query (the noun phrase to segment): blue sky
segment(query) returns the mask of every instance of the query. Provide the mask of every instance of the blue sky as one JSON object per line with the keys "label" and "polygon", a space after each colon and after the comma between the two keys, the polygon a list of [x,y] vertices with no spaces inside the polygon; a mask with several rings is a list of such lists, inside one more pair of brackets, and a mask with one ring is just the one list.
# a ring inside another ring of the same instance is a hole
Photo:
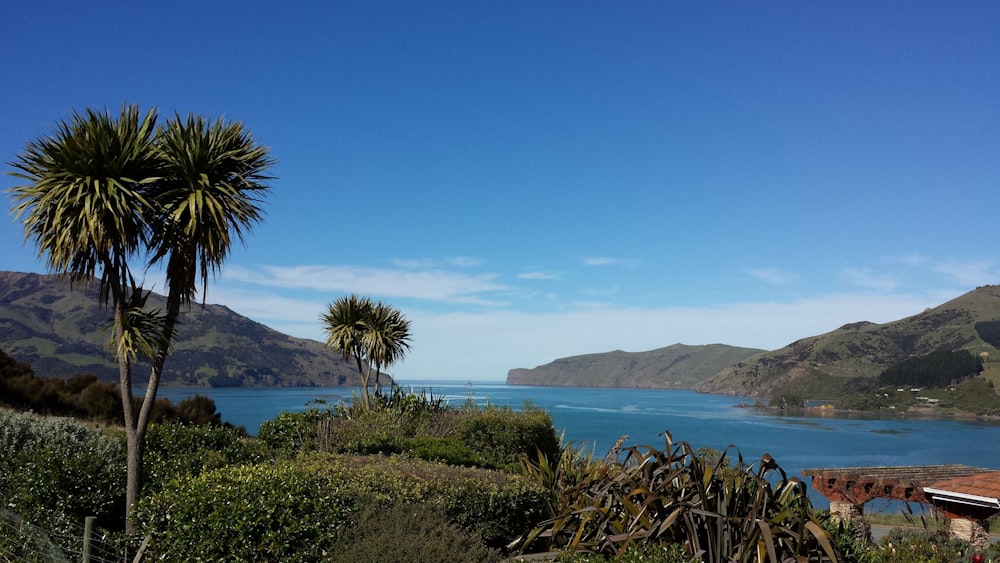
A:
{"label": "blue sky", "polygon": [[[206,298],[291,335],[322,339],[318,317],[327,303],[349,291],[369,295],[401,308],[413,322],[413,351],[393,370],[399,379],[503,379],[510,368],[533,367],[568,355],[714,342],[771,349],[857,321],[885,322],[909,316],[985,284],[1000,283],[997,214],[1000,190],[1000,3],[989,1],[929,2],[297,2],[182,2],[15,2],[0,9],[0,156],[5,164],[75,108],[119,108],[123,103],[243,121],[279,160],[264,222],[210,287]],[[0,269],[43,273],[45,269],[12,217],[0,222]],[[4,175],[0,190],[17,184]]]}

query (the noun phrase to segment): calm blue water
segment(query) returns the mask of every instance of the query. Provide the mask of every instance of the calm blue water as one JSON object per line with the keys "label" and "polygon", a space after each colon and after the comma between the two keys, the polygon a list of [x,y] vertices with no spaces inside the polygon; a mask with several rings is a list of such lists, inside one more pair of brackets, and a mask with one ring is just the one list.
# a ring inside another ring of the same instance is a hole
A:
{"label": "calm blue water", "polygon": [[[511,386],[500,383],[464,383],[452,381],[401,382],[402,386],[419,391],[425,388],[459,406],[471,398],[481,405],[488,403],[519,408],[527,401],[548,411],[565,440],[592,445],[601,456],[624,434],[631,436],[627,443],[664,447],[663,431],[668,430],[676,441],[687,441],[696,448],[709,447],[721,450],[734,444],[747,460],[757,461],[763,453],[770,453],[788,474],[799,476],[803,468],[825,467],[960,464],[1000,469],[1000,425],[972,422],[892,418],[832,418],[779,416],[733,407],[744,400],[738,397],[707,395],[684,391]],[[261,422],[275,417],[282,411],[304,411],[310,401],[321,399],[333,404],[351,400],[354,388],[274,388],[270,389],[161,389],[159,396],[178,401],[198,393],[213,398],[223,419],[255,433]],[[824,498],[813,498],[817,506],[826,506]]]}

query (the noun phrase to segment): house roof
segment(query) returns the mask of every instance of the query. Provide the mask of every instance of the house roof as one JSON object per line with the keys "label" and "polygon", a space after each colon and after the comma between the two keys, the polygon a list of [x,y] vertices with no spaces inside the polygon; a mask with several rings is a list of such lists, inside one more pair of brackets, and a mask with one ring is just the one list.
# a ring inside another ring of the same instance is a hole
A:
{"label": "house roof", "polygon": [[1000,471],[996,471],[953,478],[936,482],[929,486],[924,487],[924,493],[934,500],[941,500],[976,506],[1000,509]]}

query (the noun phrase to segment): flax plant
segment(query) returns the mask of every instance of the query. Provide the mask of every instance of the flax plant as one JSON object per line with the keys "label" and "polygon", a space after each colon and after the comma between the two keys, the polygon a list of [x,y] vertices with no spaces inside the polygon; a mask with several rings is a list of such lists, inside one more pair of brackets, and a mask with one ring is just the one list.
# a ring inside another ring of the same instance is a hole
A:
{"label": "flax plant", "polygon": [[650,446],[629,446],[597,465],[591,464],[577,482],[567,483],[557,493],[557,514],[535,527],[510,546],[524,553],[534,551],[591,553],[619,557],[634,544],[681,545],[690,556],[706,561],[760,562],[793,560],[832,561],[838,560],[828,534],[813,515],[803,482],[789,478],[770,456],[764,455],[757,465],[746,464],[740,455],[736,468],[730,466],[724,453],[716,461],[700,458],[687,442],[674,443],[669,433],[665,433],[666,446],[662,451]]}

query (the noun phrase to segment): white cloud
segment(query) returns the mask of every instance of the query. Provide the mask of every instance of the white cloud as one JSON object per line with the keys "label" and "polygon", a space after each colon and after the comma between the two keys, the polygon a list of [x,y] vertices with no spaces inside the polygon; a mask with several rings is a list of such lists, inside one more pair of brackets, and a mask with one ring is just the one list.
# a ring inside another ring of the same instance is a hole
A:
{"label": "white cloud", "polygon": [[984,280],[1000,281],[1000,272],[998,272],[994,261],[990,260],[964,261],[949,260],[930,264],[929,269],[943,276],[951,282],[964,287],[973,287],[984,284]]}
{"label": "white cloud", "polygon": [[348,266],[300,266],[290,267],[260,266],[255,268],[239,267],[227,268],[225,274],[226,281],[288,289],[304,289],[335,293],[354,292],[377,296],[418,299],[439,302],[496,305],[501,303],[490,297],[499,293],[513,291],[512,287],[496,282],[497,274],[486,273],[473,275],[439,270],[392,269]]}
{"label": "white cloud", "polygon": [[517,279],[532,280],[555,280],[560,278],[556,275],[540,271],[534,271],[532,272],[524,272],[516,275]]}
{"label": "white cloud", "polygon": [[629,258],[601,257],[582,257],[581,261],[585,266],[589,267],[620,266],[633,268],[639,266],[641,262],[637,259]]}
{"label": "white cloud", "polygon": [[852,285],[870,290],[887,291],[898,288],[900,284],[893,276],[877,274],[866,268],[864,269],[846,268],[840,271],[840,277],[846,282]]}
{"label": "white cloud", "polygon": [[766,283],[776,285],[783,285],[791,282],[799,277],[794,274],[774,268],[747,269],[746,273],[752,277]]}
{"label": "white cloud", "polygon": [[482,264],[482,260],[472,257],[453,257],[442,260],[426,259],[394,259],[389,262],[396,267],[410,269],[437,269],[446,266],[464,268],[468,268],[478,266]]}

